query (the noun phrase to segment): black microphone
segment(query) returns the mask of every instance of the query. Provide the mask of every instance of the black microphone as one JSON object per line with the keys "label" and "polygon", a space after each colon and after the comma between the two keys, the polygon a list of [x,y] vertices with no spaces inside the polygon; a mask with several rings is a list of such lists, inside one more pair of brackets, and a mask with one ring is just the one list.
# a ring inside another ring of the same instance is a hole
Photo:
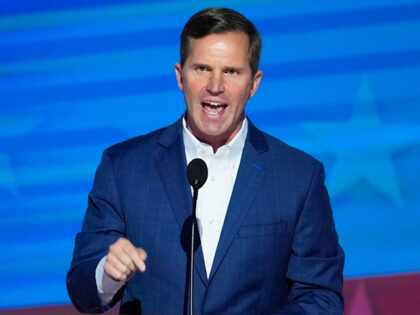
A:
{"label": "black microphone", "polygon": [[194,159],[188,164],[187,169],[187,176],[190,184],[194,189],[198,189],[202,187],[206,181],[208,176],[208,171],[206,163],[201,159],[197,158],[195,159]]}
{"label": "black microphone", "polygon": [[191,231],[191,238],[190,261],[190,315],[194,315],[194,237],[195,233],[196,211],[196,206],[198,194],[198,189],[202,187],[205,183],[207,179],[208,175],[208,169],[206,163],[202,159],[196,158],[189,163],[187,167],[187,177],[190,184],[193,188],[193,205]]}

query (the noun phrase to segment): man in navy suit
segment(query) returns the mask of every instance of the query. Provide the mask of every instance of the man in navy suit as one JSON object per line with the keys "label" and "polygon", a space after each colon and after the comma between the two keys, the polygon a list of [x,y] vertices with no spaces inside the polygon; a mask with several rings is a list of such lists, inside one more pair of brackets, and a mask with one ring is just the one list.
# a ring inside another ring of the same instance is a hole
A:
{"label": "man in navy suit", "polygon": [[197,207],[198,228],[201,242],[195,253],[195,314],[341,314],[343,309],[342,278],[344,255],[338,243],[327,191],[324,185],[323,165],[306,154],[258,130],[245,116],[245,105],[258,88],[263,73],[258,68],[261,46],[260,36],[252,23],[234,10],[213,7],[199,12],[186,23],[181,36],[181,63],[175,65],[178,84],[184,95],[187,109],[183,117],[172,125],[113,146],[105,151],[95,177],[82,230],[77,236],[73,260],[67,278],[68,292],[74,304],[81,312],[98,313],[105,311],[121,300],[120,313],[125,314],[186,314],[188,310],[188,240],[185,236],[192,208],[192,194],[185,173],[187,163],[197,157],[204,159],[209,167],[209,179],[200,191]]}

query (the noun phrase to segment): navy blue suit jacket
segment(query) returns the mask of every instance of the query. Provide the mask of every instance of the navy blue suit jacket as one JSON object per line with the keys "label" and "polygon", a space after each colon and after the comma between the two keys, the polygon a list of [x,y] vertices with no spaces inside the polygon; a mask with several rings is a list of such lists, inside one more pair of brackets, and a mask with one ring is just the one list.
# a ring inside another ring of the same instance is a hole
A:
{"label": "navy blue suit jacket", "polygon": [[[232,195],[209,278],[207,279],[201,247],[195,252],[195,314],[341,314],[343,309],[342,288],[343,252],[339,246],[328,195],[324,183],[323,165],[306,154],[258,130],[250,123],[246,142]],[[73,261],[67,277],[68,292],[75,306],[82,312],[95,313],[102,312],[109,307],[102,304],[97,292],[95,277],[95,269],[100,259],[107,254],[109,246],[120,237],[126,237],[136,246],[144,248],[148,254],[146,273],[136,272],[119,293],[111,304],[122,298],[120,312],[130,314],[182,314],[186,312],[188,274],[184,232],[192,207],[191,190],[185,174],[186,162],[182,133],[182,124],[180,119],[173,125],[113,146],[106,150],[96,174],[93,188],[89,195],[88,207],[81,233],[77,234]]]}

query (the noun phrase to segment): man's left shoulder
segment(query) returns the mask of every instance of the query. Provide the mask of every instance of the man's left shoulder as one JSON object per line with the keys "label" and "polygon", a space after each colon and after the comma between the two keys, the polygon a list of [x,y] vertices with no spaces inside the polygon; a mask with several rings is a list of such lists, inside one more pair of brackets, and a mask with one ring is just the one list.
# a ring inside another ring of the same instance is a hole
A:
{"label": "man's left shoulder", "polygon": [[313,169],[322,166],[322,163],[314,157],[306,152],[287,143],[263,131],[257,129],[265,140],[268,148],[267,153],[270,157],[276,161],[280,160],[284,163],[287,163],[294,167],[302,168],[306,168]]}

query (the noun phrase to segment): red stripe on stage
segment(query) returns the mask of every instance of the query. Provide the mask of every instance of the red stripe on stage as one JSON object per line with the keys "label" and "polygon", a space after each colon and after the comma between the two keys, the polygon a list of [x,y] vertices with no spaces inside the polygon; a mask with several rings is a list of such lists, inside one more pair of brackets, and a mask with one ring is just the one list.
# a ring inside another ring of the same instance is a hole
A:
{"label": "red stripe on stage", "polygon": [[[344,285],[345,308],[344,315],[392,315],[396,314],[413,315],[420,314],[420,273],[406,274],[346,279]],[[59,305],[13,309],[4,310],[0,310],[0,315],[75,315],[80,314],[71,304]],[[106,313],[109,315],[118,315],[118,306]]]}
{"label": "red stripe on stage", "polygon": [[[62,305],[57,305],[37,307],[31,307],[15,309],[0,310],[0,315],[80,315],[80,313],[75,309],[73,305],[69,304]],[[105,313],[108,315],[118,315],[118,307],[117,307]]]}

